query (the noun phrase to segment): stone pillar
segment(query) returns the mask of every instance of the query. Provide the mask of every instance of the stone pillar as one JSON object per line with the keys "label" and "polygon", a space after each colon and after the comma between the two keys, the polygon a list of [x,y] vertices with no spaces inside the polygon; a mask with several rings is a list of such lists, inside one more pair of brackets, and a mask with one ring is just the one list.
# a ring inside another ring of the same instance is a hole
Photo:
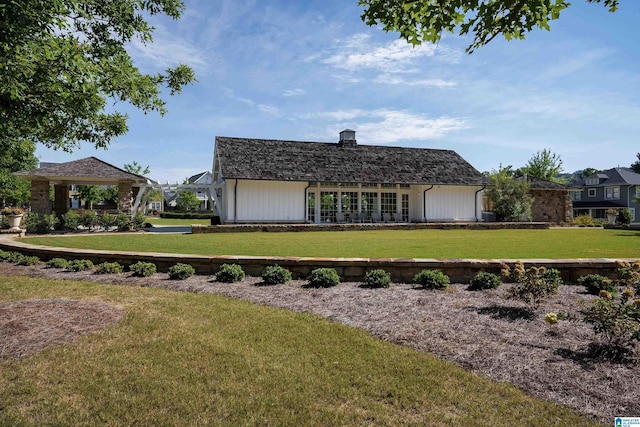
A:
{"label": "stone pillar", "polygon": [[48,214],[51,212],[50,191],[50,184],[48,180],[31,180],[31,207],[32,211],[41,214]]}
{"label": "stone pillar", "polygon": [[60,217],[69,211],[69,184],[60,184],[54,186],[54,211],[58,217]]}
{"label": "stone pillar", "polygon": [[120,182],[118,185],[118,210],[125,213],[132,214],[133,190],[131,182]]}

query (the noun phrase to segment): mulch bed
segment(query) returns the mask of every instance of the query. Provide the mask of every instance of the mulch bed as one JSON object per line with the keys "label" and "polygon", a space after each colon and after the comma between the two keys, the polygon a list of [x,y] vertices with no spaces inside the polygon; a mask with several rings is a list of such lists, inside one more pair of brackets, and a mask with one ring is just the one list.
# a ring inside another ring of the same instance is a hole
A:
{"label": "mulch bed", "polygon": [[[112,275],[97,275],[90,272],[73,273],[37,266],[23,267],[0,262],[0,274],[37,276],[53,279],[89,280],[120,285],[149,286],[172,290],[220,294],[261,304],[314,314],[355,327],[365,329],[378,338],[425,351],[474,371],[480,372],[497,381],[506,381],[535,396],[560,403],[605,421],[610,421],[617,416],[640,416],[640,387],[636,384],[640,374],[640,364],[611,362],[595,355],[590,344],[598,341],[591,328],[581,322],[564,322],[551,326],[544,322],[545,313],[566,312],[580,316],[581,302],[593,299],[581,286],[561,286],[559,294],[542,304],[532,316],[520,302],[507,298],[508,284],[496,290],[468,291],[466,285],[454,284],[446,291],[430,291],[419,289],[410,284],[395,284],[389,289],[367,289],[360,283],[342,283],[334,288],[318,289],[305,287],[306,281],[293,281],[285,285],[263,286],[259,278],[249,277],[242,282],[231,284],[215,282],[212,276],[195,276],[183,281],[168,280],[167,274],[158,274],[150,278],[136,278],[128,274]],[[35,334],[25,333],[25,343],[36,337],[44,342],[48,341],[47,333]],[[73,335],[74,314],[68,313],[68,336]],[[53,323],[61,321],[58,315],[49,319]],[[85,312],[82,305],[74,305],[78,311]]]}

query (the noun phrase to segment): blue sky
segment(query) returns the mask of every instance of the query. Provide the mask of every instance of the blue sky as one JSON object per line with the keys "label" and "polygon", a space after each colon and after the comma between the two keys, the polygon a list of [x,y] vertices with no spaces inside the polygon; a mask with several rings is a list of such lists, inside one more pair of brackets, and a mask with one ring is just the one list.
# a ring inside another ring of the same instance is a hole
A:
{"label": "blue sky", "polygon": [[631,165],[640,149],[640,31],[640,3],[625,1],[614,15],[601,6],[578,0],[551,24],[551,31],[536,30],[523,41],[497,39],[469,56],[464,51],[471,39],[448,34],[438,45],[423,45],[413,49],[396,35],[364,25],[357,1],[309,0],[302,2],[267,0],[186,0],[186,11],[180,21],[153,18],[154,43],[146,46],[133,42],[129,50],[143,72],[153,73],[182,62],[193,67],[199,81],[173,97],[166,96],[168,112],[164,117],[154,113],[145,115],[124,103],[115,107],[130,114],[129,133],[113,142],[108,150],[97,150],[85,143],[71,154],[39,147],[36,153],[41,161],[65,162],[93,155],[119,167],[134,161],[151,168],[151,179],[173,182],[212,168],[214,136],[226,136],[333,142],[341,129],[354,129],[359,144],[454,149],[480,171],[495,169],[500,165],[523,166],[533,154],[546,148],[562,157],[565,173],[591,166],[600,169]]}

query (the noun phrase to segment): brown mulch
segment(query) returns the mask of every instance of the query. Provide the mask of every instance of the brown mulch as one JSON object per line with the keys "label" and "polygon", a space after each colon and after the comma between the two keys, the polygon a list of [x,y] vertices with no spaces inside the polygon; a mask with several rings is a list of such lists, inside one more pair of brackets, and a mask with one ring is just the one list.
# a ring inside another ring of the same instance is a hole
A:
{"label": "brown mulch", "polygon": [[[521,303],[507,298],[508,284],[496,290],[475,292],[466,290],[466,285],[453,284],[448,291],[426,291],[409,284],[395,284],[389,289],[368,289],[357,283],[341,283],[338,287],[323,289],[306,288],[304,281],[293,281],[285,285],[262,286],[260,278],[249,277],[241,283],[228,284],[215,282],[212,276],[195,276],[183,281],[170,281],[165,274],[158,274],[151,278],[137,278],[127,275],[96,275],[89,272],[71,273],[39,266],[22,267],[0,262],[0,274],[37,276],[53,279],[89,280],[121,285],[148,286],[181,291],[215,293],[256,303],[316,314],[348,325],[369,331],[373,336],[430,353],[474,371],[480,372],[497,381],[506,381],[535,396],[566,405],[580,412],[608,421],[617,416],[638,416],[640,412],[640,388],[636,383],[640,375],[640,364],[611,362],[595,354],[590,345],[596,341],[593,331],[581,322],[565,321],[551,327],[544,322],[545,313],[564,312],[579,316],[581,308],[580,302],[592,299],[581,286],[562,286],[558,295],[543,303],[532,316]],[[50,321],[59,323],[61,316],[55,316]],[[75,305],[78,310],[84,312],[83,306]],[[46,342],[46,333],[40,336]]]}

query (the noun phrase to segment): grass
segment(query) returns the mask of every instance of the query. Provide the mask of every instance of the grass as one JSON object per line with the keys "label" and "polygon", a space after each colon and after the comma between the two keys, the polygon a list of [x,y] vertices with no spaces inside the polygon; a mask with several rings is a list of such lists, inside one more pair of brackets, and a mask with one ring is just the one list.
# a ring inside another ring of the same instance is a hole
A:
{"label": "grass", "polygon": [[158,252],[211,255],[288,256],[317,257],[421,258],[478,258],[482,259],[577,258],[635,258],[639,256],[640,232],[629,231],[580,228],[566,229],[530,230],[380,230],[358,231],[268,233],[260,232],[181,235],[107,234],[87,236],[47,236],[24,238],[25,242],[41,245],[117,251]]}
{"label": "grass", "polygon": [[84,338],[75,344],[56,346],[22,359],[0,362],[0,425],[268,425],[291,426],[377,425],[476,426],[533,426],[598,425],[595,421],[575,415],[570,410],[529,396],[507,383],[498,383],[424,353],[374,339],[367,333],[320,318],[205,294],[180,293],[156,289],[105,285],[96,283],[19,277],[0,277],[0,302],[37,298],[64,298],[97,300],[125,307],[127,314],[117,326]]}
{"label": "grass", "polygon": [[183,226],[190,226],[195,224],[202,225],[211,225],[211,219],[187,219],[169,218],[165,218],[150,216],[146,217],[145,221],[153,225]]}

